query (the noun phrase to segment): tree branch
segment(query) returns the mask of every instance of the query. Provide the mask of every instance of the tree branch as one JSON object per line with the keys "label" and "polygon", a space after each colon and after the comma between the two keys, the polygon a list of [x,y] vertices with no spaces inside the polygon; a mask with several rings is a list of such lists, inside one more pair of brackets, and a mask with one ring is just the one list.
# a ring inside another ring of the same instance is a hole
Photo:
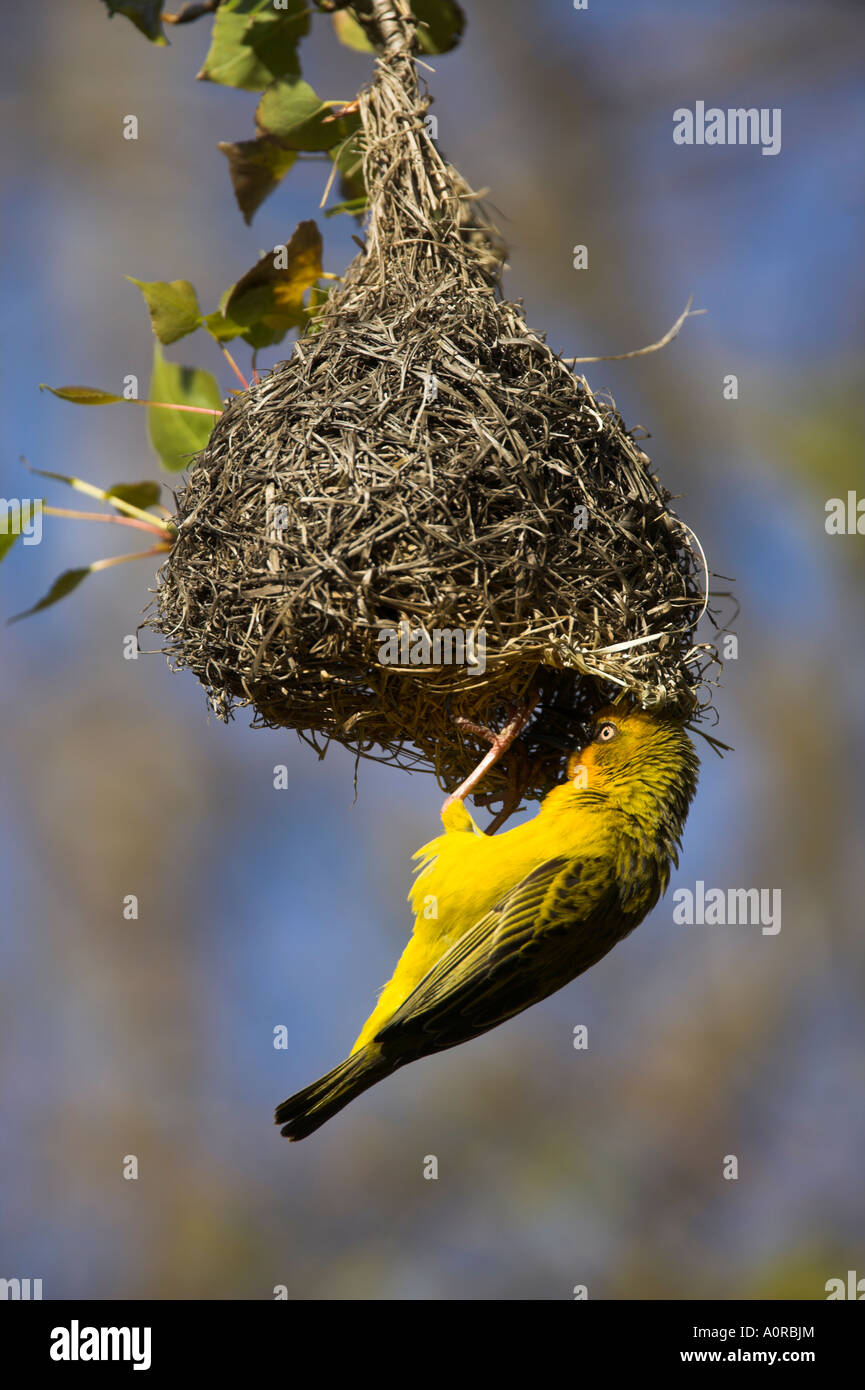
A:
{"label": "tree branch", "polygon": [[404,14],[398,0],[370,0],[369,9],[379,33],[385,52],[402,52],[410,56],[413,26],[407,15]]}

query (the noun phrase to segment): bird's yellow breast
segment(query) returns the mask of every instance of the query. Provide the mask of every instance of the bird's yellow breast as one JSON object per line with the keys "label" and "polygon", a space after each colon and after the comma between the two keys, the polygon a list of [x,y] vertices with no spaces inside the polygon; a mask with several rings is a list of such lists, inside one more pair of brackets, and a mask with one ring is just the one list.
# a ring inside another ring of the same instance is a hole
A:
{"label": "bird's yellow breast", "polygon": [[552,790],[534,819],[493,837],[480,832],[462,803],[451,806],[443,817],[446,832],[422,847],[414,857],[420,863],[409,897],[415,918],[412,937],[355,1045],[355,1051],[372,1039],[385,1022],[447,950],[518,883],[540,865],[557,856],[577,858],[592,848],[597,852],[603,821],[586,809],[585,798],[565,784]]}

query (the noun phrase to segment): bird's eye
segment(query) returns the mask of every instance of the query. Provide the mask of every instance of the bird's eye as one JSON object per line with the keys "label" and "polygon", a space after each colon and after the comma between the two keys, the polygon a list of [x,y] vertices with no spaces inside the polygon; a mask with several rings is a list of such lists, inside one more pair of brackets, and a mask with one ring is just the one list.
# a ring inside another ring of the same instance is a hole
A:
{"label": "bird's eye", "polygon": [[595,736],[595,741],[600,742],[608,742],[615,738],[618,732],[617,728],[613,723],[605,722],[598,727]]}

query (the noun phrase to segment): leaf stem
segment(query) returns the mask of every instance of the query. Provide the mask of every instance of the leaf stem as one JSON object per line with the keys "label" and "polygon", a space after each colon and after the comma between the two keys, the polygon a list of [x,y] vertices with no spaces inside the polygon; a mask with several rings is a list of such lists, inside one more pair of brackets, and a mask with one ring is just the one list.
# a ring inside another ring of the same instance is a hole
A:
{"label": "leaf stem", "polygon": [[148,522],[128,517],[113,516],[106,513],[86,512],[73,509],[59,508],[43,504],[42,510],[43,514],[75,519],[104,522],[147,531],[152,534],[165,536],[167,528],[159,519],[153,518]]}
{"label": "leaf stem", "polygon": [[142,405],[155,408],[163,408],[189,412],[206,414],[219,417],[223,410],[184,404],[161,402],[132,398],[129,403]]}
{"label": "leaf stem", "polygon": [[249,383],[244,377],[229,350],[221,343],[220,347],[229,365],[245,390],[249,389]]}
{"label": "leaf stem", "polygon": [[161,543],[145,551],[119,556],[111,557],[93,562],[89,567],[90,571],[96,572],[120,564],[149,557],[158,553],[171,551],[172,545],[167,543]]}
{"label": "leaf stem", "polygon": [[[117,510],[153,525],[160,525],[165,533],[169,533],[173,528],[167,519],[163,524],[148,512],[105,490],[76,477],[35,468],[22,456],[21,461],[32,472],[39,476],[62,482],[73,489],[95,498],[106,502]],[[166,518],[170,518],[167,511]]]}

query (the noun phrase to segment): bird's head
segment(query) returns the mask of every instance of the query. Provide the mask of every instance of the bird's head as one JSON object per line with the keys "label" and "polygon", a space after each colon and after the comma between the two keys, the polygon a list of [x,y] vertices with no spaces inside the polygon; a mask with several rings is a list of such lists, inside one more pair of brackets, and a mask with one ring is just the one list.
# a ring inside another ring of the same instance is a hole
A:
{"label": "bird's head", "polygon": [[577,789],[595,792],[612,799],[624,810],[641,819],[666,821],[676,839],[680,833],[696,788],[699,761],[681,720],[672,716],[607,705],[594,716],[586,743],[571,756],[568,765],[569,782]]}

